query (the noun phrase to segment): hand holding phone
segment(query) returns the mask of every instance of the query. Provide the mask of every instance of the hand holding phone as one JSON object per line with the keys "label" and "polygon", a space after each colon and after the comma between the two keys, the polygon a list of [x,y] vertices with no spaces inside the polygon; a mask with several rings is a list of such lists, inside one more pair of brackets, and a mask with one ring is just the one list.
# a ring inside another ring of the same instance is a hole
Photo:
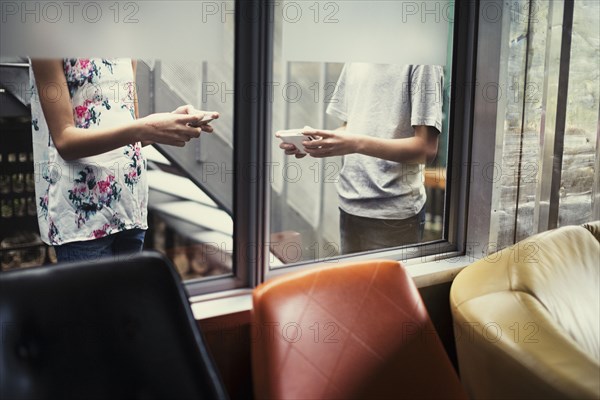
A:
{"label": "hand holding phone", "polygon": [[204,125],[206,125],[213,121],[215,119],[219,118],[219,114],[216,112],[204,112],[204,115],[202,119],[198,123],[194,124],[188,124],[189,126],[194,127],[200,127]]}
{"label": "hand holding phone", "polygon": [[304,135],[302,129],[291,129],[289,130],[278,131],[275,136],[279,138],[285,143],[292,144],[298,149],[301,154],[305,154],[306,152],[302,142],[309,141],[317,140],[319,139],[308,135]]}

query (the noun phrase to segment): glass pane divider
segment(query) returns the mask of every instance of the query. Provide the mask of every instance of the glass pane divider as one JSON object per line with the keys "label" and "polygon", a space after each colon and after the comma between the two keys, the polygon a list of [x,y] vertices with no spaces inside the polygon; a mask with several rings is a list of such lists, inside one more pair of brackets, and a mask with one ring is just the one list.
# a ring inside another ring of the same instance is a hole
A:
{"label": "glass pane divider", "polygon": [[[554,146],[555,142],[554,138],[557,118],[558,89],[554,89],[554,82],[558,82],[560,70],[551,60],[561,57],[559,51],[561,38],[563,10],[562,5],[557,2],[550,2],[548,13],[548,27],[546,39],[547,52],[544,65],[545,73],[542,103],[542,117],[540,135],[540,143],[541,149],[538,164],[539,171],[536,190],[533,225],[535,230],[531,233],[541,232],[548,229],[550,219],[549,210],[551,183],[555,150]],[[555,45],[558,40],[559,45]]]}
{"label": "glass pane divider", "polygon": [[592,191],[592,221],[600,220],[600,106],[599,104],[598,115],[598,119],[596,137],[595,161],[594,168],[594,181]]}
{"label": "glass pane divider", "polygon": [[533,33],[531,30],[531,22],[534,15],[531,0],[529,0],[527,26],[527,35],[525,49],[525,54],[523,88],[522,93],[523,93],[521,113],[521,121],[517,168],[515,206],[515,212],[513,230],[513,243],[518,242],[518,229],[519,209],[521,189],[522,175],[523,148],[527,117],[526,115],[527,111],[526,107],[527,95],[531,62],[530,57],[530,49],[532,45],[532,39]]}
{"label": "glass pane divider", "polygon": [[558,86],[557,115],[554,139],[554,158],[552,174],[550,197],[548,229],[555,229],[558,225],[558,218],[563,155],[566,125],[566,120],[569,84],[569,78],[571,51],[572,29],[573,25],[574,5],[574,1],[565,1],[563,14],[562,33],[559,77]]}
{"label": "glass pane divider", "polygon": [[[318,223],[316,231],[316,239],[320,245],[324,241],[323,232],[323,223],[324,219],[323,217],[325,210],[324,204],[325,202],[325,178],[327,158],[323,158],[320,165],[320,182],[319,182],[321,197],[319,202],[318,219]],[[322,106],[319,111],[318,124],[318,129],[325,129],[326,112],[327,104],[324,100],[321,104]],[[319,80],[318,84],[319,89],[324,86],[327,74],[327,63],[321,62],[319,70]]]}
{"label": "glass pane divider", "polygon": [[[506,204],[502,204],[502,189],[503,181],[502,176],[504,172],[502,169],[505,149],[504,144],[506,135],[505,122],[508,108],[508,96],[501,96],[498,91],[496,105],[497,103],[495,130],[495,146],[493,172],[492,180],[490,225],[488,241],[490,245],[496,248],[502,245],[499,233],[506,228],[502,223],[501,219],[503,209],[507,209]],[[502,21],[501,38],[499,51],[500,53],[498,71],[498,87],[504,86],[501,82],[502,79],[509,76],[509,67],[511,52],[510,41],[511,35],[511,31],[515,23],[511,12],[502,12]],[[488,171],[487,165],[484,165],[484,171]],[[484,98],[479,101],[491,101]],[[516,206],[515,208],[515,219],[516,217]]]}

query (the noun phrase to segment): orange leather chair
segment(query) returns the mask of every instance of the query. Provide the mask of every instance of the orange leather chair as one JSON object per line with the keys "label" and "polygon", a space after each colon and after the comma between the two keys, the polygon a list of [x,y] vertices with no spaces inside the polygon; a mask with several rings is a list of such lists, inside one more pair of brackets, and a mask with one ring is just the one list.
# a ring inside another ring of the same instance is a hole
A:
{"label": "orange leather chair", "polygon": [[369,261],[356,263],[329,265],[317,269],[286,275],[267,282],[255,289],[253,295],[252,354],[254,387],[256,399],[399,398],[419,399],[467,398],[438,337],[416,288],[402,266],[397,261]]}

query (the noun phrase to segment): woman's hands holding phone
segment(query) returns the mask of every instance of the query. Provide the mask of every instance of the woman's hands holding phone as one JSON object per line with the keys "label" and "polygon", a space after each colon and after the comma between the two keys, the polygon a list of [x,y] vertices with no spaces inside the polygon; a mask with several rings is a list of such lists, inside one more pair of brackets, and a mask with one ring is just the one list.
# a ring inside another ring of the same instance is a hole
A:
{"label": "woman's hands holding phone", "polygon": [[198,138],[202,132],[213,133],[213,129],[209,122],[219,117],[219,114],[215,112],[207,112],[196,109],[190,105],[186,105],[178,108],[170,113],[158,113],[147,116],[138,120],[138,122],[141,126],[139,139],[144,142],[164,144],[182,147],[193,138]]}
{"label": "woman's hands holding phone", "polygon": [[220,116],[218,112],[197,110],[193,106],[189,105],[185,105],[179,107],[171,113],[181,114],[194,115],[201,116],[198,114],[202,114],[201,119],[196,123],[191,123],[190,126],[203,129],[201,130],[209,133],[213,132],[213,128],[209,123],[216,119]]}

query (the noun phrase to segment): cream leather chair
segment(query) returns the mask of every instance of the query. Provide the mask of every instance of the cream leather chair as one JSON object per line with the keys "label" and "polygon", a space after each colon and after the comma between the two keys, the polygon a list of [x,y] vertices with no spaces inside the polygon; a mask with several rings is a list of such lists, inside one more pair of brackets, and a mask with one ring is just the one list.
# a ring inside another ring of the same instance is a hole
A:
{"label": "cream leather chair", "polygon": [[600,237],[600,221],[580,227],[576,226],[565,227],[533,236],[467,267],[454,280],[451,291],[451,306],[453,314],[461,379],[470,396],[477,399],[498,398],[549,398],[600,399]]}

